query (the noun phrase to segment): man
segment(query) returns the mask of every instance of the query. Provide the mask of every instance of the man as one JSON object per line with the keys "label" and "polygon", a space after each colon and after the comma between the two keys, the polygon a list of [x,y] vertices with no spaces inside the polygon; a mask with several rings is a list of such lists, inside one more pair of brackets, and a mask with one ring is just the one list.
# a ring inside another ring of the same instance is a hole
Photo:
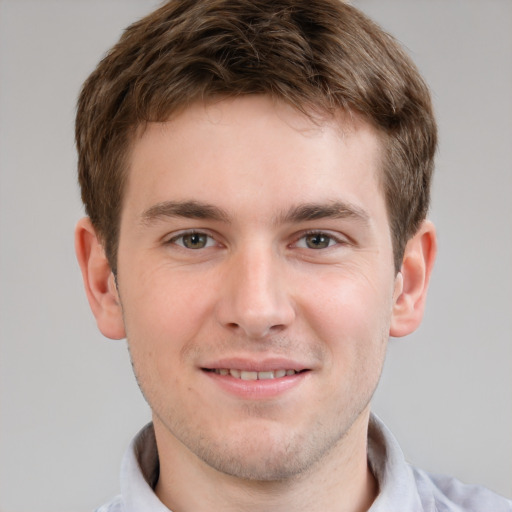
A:
{"label": "man", "polygon": [[76,248],[89,301],[101,332],[109,338],[127,338],[136,378],[153,414],[153,422],[136,437],[122,464],[122,495],[100,509],[112,511],[264,510],[355,511],[512,510],[511,503],[484,489],[466,486],[450,478],[436,478],[408,466],[390,433],[370,411],[370,402],[382,369],[388,337],[408,335],[420,324],[436,248],[435,229],[426,218],[437,133],[428,90],[412,63],[394,41],[357,10],[337,0],[316,1],[174,0],[130,27],[83,86],[76,119],[80,185],[88,216],[76,228]]}

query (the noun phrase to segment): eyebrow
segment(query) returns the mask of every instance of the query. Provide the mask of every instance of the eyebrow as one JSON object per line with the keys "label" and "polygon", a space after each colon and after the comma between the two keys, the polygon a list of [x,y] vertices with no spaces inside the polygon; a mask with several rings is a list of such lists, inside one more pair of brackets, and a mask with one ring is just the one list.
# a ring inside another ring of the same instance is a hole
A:
{"label": "eyebrow", "polygon": [[[353,219],[365,225],[369,223],[369,216],[367,212],[359,207],[350,203],[335,200],[324,203],[307,203],[294,206],[273,219],[274,224],[295,223],[329,218],[334,219]],[[166,201],[153,205],[142,213],[141,220],[143,224],[149,225],[158,220],[175,217],[212,220],[227,223],[231,223],[231,217],[225,210],[210,204],[191,200],[189,201]]]}
{"label": "eyebrow", "polygon": [[215,206],[209,204],[196,201],[165,201],[156,204],[144,211],[141,216],[142,223],[148,225],[157,220],[172,217],[179,217],[195,219],[204,219],[220,221],[229,223],[230,219],[227,212]]}
{"label": "eyebrow", "polygon": [[366,225],[369,224],[370,217],[366,211],[355,205],[342,201],[331,201],[327,203],[310,203],[298,205],[293,207],[278,218],[278,222],[287,223],[293,223],[331,218],[334,219],[352,219]]}

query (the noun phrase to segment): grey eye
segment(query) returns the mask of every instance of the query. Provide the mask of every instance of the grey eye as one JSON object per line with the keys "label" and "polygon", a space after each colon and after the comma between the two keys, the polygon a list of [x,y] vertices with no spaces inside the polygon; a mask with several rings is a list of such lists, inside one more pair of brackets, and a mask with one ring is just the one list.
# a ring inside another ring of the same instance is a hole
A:
{"label": "grey eye", "polygon": [[201,249],[207,246],[209,237],[205,234],[199,233],[191,233],[189,234],[185,234],[180,237],[182,241],[183,246],[189,249]]}
{"label": "grey eye", "polygon": [[332,241],[332,238],[324,234],[320,233],[316,234],[305,235],[305,242],[307,247],[311,249],[322,249],[326,248],[330,246]]}

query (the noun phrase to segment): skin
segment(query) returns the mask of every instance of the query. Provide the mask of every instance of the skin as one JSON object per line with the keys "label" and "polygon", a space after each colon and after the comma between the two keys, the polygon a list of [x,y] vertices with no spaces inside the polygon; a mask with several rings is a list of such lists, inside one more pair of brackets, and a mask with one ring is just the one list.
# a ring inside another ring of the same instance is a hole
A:
{"label": "skin", "polygon": [[[247,97],[194,105],[166,123],[151,123],[134,143],[121,219],[117,287],[91,223],[86,218],[77,225],[76,246],[89,300],[101,331],[110,338],[127,338],[137,380],[152,410],[161,466],[156,492],[164,504],[175,512],[219,510],[335,510],[355,512],[369,509],[378,489],[366,461],[366,440],[370,403],[382,369],[389,335],[402,336],[414,330],[421,320],[429,277],[435,254],[435,228],[426,221],[407,245],[401,272],[395,274],[389,222],[379,180],[381,147],[377,133],[363,120],[342,115],[315,123],[287,106],[264,97]],[[260,385],[215,373],[224,367],[266,371],[270,368],[294,369],[301,372]]]}

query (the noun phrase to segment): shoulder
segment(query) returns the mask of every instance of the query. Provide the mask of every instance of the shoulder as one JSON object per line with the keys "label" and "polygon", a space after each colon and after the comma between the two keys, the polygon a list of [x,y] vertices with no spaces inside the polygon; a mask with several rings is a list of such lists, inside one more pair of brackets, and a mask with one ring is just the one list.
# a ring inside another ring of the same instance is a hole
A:
{"label": "shoulder", "polygon": [[425,510],[434,510],[438,512],[512,512],[512,501],[501,496],[482,486],[465,484],[452,477],[440,475],[433,475],[416,468],[412,468],[419,495],[425,506]]}
{"label": "shoulder", "polygon": [[112,500],[96,509],[95,512],[125,512],[123,501],[121,496],[116,496],[116,497],[112,499]]}

